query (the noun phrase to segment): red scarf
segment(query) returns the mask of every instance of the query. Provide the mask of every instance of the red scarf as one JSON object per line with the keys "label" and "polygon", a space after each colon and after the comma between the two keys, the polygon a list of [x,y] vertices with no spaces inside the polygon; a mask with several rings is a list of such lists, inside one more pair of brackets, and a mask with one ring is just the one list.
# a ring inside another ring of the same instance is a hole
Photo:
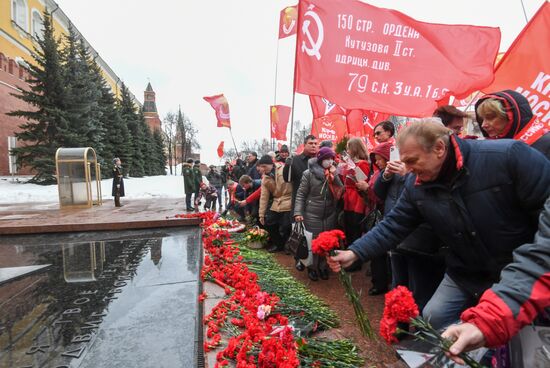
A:
{"label": "red scarf", "polygon": [[329,169],[325,169],[324,171],[325,177],[327,180],[328,185],[330,190],[333,195],[333,197],[336,201],[340,199],[343,193],[343,187],[335,187],[334,182],[334,175],[335,174],[331,173]]}

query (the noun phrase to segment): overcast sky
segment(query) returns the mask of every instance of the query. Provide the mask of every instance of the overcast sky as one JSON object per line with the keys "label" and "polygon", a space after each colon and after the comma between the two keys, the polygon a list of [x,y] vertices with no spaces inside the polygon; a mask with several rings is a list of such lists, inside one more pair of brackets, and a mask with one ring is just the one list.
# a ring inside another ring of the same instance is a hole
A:
{"label": "overcast sky", "polygon": [[[219,163],[215,149],[222,139],[227,147],[232,146],[228,128],[217,128],[214,112],[201,97],[224,93],[229,102],[233,132],[237,145],[242,141],[269,137],[269,106],[274,102],[275,74],[279,13],[281,9],[297,2],[285,0],[155,0],[97,0],[91,1],[57,0],[59,5],[85,37],[138,98],[143,102],[143,92],[149,79],[156,93],[157,105],[161,120],[168,111],[177,111],[179,105],[199,129],[202,161],[208,163]],[[501,51],[505,51],[526,23],[520,0],[392,0],[373,0],[367,2],[376,6],[396,9],[418,20],[437,23],[482,25],[501,27]],[[295,36],[279,41],[277,104],[291,105],[292,81]],[[310,123],[311,115],[308,97],[297,95],[295,107],[295,119]],[[545,0],[523,0],[527,16],[531,17]]]}

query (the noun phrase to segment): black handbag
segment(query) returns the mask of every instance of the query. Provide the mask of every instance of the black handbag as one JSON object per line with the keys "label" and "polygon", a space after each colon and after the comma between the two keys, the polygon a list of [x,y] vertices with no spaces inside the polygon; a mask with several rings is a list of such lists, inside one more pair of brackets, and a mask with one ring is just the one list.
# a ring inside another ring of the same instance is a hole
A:
{"label": "black handbag", "polygon": [[304,226],[302,222],[296,222],[293,227],[292,231],[286,244],[291,253],[298,259],[307,259],[309,252],[306,239],[304,233]]}
{"label": "black handbag", "polygon": [[371,230],[373,228],[381,221],[383,217],[380,211],[375,207],[361,222],[361,227],[362,225],[364,231],[367,232]]}

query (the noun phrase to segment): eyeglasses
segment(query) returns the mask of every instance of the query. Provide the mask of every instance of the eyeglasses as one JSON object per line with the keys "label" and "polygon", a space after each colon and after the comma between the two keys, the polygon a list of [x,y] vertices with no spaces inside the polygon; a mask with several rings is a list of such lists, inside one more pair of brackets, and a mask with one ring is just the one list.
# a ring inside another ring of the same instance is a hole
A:
{"label": "eyeglasses", "polygon": [[382,134],[384,132],[382,131],[377,131],[373,133],[375,134],[373,135],[377,136]]}

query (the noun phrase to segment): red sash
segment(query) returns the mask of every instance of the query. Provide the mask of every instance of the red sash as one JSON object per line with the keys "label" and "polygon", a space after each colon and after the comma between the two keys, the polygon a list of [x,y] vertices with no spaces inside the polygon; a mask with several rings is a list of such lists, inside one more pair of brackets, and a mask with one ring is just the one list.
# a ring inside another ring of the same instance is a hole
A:
{"label": "red sash", "polygon": [[531,146],[533,144],[541,137],[545,134],[550,131],[550,119],[546,124],[541,122],[535,115],[530,122],[517,134],[514,137],[515,140],[520,140]]}

